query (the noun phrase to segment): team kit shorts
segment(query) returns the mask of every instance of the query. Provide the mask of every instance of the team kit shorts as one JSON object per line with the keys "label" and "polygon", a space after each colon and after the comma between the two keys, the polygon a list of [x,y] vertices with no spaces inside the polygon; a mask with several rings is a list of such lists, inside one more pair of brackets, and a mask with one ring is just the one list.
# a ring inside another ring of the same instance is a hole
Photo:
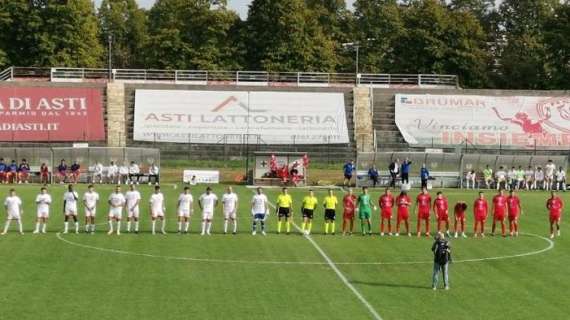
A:
{"label": "team kit shorts", "polygon": [[88,217],[95,217],[96,215],[96,208],[91,209],[91,210],[87,208],[85,208],[85,216]]}
{"label": "team kit shorts", "polygon": [[359,210],[359,218],[362,219],[370,219],[371,217],[371,210],[361,210],[363,209]]}
{"label": "team kit shorts", "polygon": [[258,213],[254,214],[254,220],[259,221],[265,220],[265,218],[266,214],[264,213]]}
{"label": "team kit shorts", "polygon": [[204,213],[203,211],[202,218],[204,220],[213,220],[213,216],[214,214],[213,212],[209,212],[205,211]]}
{"label": "team kit shorts", "polygon": [[77,216],[77,208],[69,207],[71,208],[65,208],[65,215],[68,216]]}
{"label": "team kit shorts", "polygon": [[355,215],[355,213],[354,209],[346,209],[345,207],[343,214],[343,218],[346,219],[354,219]]}
{"label": "team kit shorts", "polygon": [[191,213],[189,209],[179,209],[178,212],[178,217],[190,218],[188,217],[190,217]]}
{"label": "team kit shorts", "polygon": [[303,218],[312,219],[313,219],[314,214],[314,210],[312,209],[308,209],[304,208],[302,211],[302,214]]}
{"label": "team kit shorts", "polygon": [[136,207],[127,209],[127,213],[129,218],[139,218],[139,208],[137,205]]}
{"label": "team kit shorts", "polygon": [[120,207],[116,208],[110,208],[109,213],[109,218],[112,218],[121,219],[122,215],[122,208]]}
{"label": "team kit shorts", "polygon": [[235,220],[237,218],[236,211],[234,210],[230,211],[224,211],[224,217],[226,220],[230,219]]}
{"label": "team kit shorts", "polygon": [[382,210],[381,213],[381,217],[384,219],[391,219],[392,217],[392,210],[390,209],[385,209],[387,210]]}
{"label": "team kit shorts", "polygon": [[291,213],[290,208],[279,207],[278,210],[278,216],[279,218],[283,217],[287,217],[287,218],[291,217]]}
{"label": "team kit shorts", "polygon": [[430,218],[430,213],[429,209],[427,210],[420,210],[418,215],[419,219],[421,219],[426,220]]}
{"label": "team kit shorts", "polygon": [[21,218],[20,212],[10,212],[8,215],[8,219],[11,220],[20,220]]}
{"label": "team kit shorts", "polygon": [[400,209],[399,211],[398,209],[397,219],[400,221],[404,220],[408,220],[409,218],[409,210],[405,209],[405,210]]}
{"label": "team kit shorts", "polygon": [[155,218],[160,217],[164,218],[164,212],[161,210],[153,210],[152,213],[152,217]]}
{"label": "team kit shorts", "polygon": [[324,212],[325,220],[333,220],[333,222],[336,218],[336,213],[334,209],[325,209],[325,214]]}
{"label": "team kit shorts", "polygon": [[40,218],[49,218],[49,211],[38,211],[37,213],[37,217]]}

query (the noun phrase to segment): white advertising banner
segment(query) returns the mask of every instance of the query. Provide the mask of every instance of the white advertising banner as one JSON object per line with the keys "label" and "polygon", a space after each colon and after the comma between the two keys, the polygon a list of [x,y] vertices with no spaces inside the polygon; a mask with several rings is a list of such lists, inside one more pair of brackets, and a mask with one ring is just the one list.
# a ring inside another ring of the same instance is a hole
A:
{"label": "white advertising banner", "polygon": [[173,90],[136,90],[135,99],[134,141],[155,141],[189,143],[216,143],[239,144],[245,143],[249,138],[249,143],[280,144],[305,144],[348,143],[349,141],[343,93],[285,92],[253,91],[207,91]]}
{"label": "white advertising banner", "polygon": [[395,98],[395,117],[396,123],[406,142],[412,145],[457,145],[464,144],[488,146],[506,146],[531,148],[535,147],[560,148],[568,148],[570,144],[570,96],[551,97],[543,96],[509,96],[439,95],[397,94]]}
{"label": "white advertising banner", "polygon": [[[218,184],[220,176],[219,171],[209,170],[183,170],[183,183],[189,183],[196,184],[200,183],[209,184]],[[192,179],[194,176],[194,180]]]}

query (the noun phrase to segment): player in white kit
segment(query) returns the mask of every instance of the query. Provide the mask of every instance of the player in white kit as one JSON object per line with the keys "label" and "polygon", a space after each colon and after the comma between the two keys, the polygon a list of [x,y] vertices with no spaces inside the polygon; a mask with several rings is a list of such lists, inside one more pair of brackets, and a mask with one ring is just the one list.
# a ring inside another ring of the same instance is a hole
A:
{"label": "player in white kit", "polygon": [[42,187],[40,193],[36,196],[37,214],[36,226],[33,233],[36,234],[40,233],[46,233],[47,223],[49,216],[50,207],[52,200],[51,196],[49,195],[46,187]]}
{"label": "player in white kit", "polygon": [[252,230],[252,235],[256,235],[257,231],[257,224],[259,223],[261,226],[261,231],[263,235],[266,235],[265,230],[265,223],[266,219],[269,214],[268,200],[265,194],[262,193],[261,187],[257,187],[257,194],[254,195],[251,202],[251,212],[253,217]]}
{"label": "player in white kit", "polygon": [[545,175],[545,189],[548,190],[553,190],[555,180],[554,179],[554,175],[556,170],[556,166],[553,162],[552,160],[548,160],[547,164],[545,166],[545,171],[544,169]]}
{"label": "player in white kit", "polygon": [[160,190],[160,186],[155,186],[155,192],[151,195],[150,200],[150,208],[152,223],[152,234],[155,234],[156,223],[156,219],[161,219],[161,233],[166,235],[165,226],[165,213],[166,209],[164,203],[164,197]]}
{"label": "player in white kit", "polygon": [[79,199],[78,193],[74,191],[73,185],[69,183],[68,187],[68,191],[64,193],[63,197],[64,203],[63,202],[64,224],[64,234],[68,233],[68,228],[69,220],[70,216],[74,220],[75,226],[75,234],[79,233],[79,225],[77,215],[78,209],[77,203]]}
{"label": "player in white kit", "polygon": [[92,182],[95,183],[99,183],[99,184],[103,183],[103,173],[104,169],[103,165],[99,162],[97,161],[94,167],[93,180]]}
{"label": "player in white kit", "polygon": [[93,185],[89,185],[88,190],[83,196],[83,202],[85,210],[85,232],[93,234],[95,233],[95,225],[96,207],[99,200],[99,194],[94,191]]}
{"label": "player in white kit", "polygon": [[118,183],[117,177],[118,179],[118,173],[119,169],[117,165],[113,162],[115,161],[111,161],[110,164],[107,169],[107,182],[111,184]]}
{"label": "player in white kit", "polygon": [[4,229],[1,235],[5,235],[8,231],[10,224],[12,220],[16,220],[19,229],[19,233],[23,235],[23,228],[21,218],[23,214],[22,203],[21,199],[16,195],[15,189],[10,189],[9,196],[5,198],[4,205],[7,213],[7,217]]}
{"label": "player in white kit", "polygon": [[[183,233],[181,232],[187,233],[189,232],[190,218],[193,212],[193,198],[190,192],[190,188],[185,186],[183,193],[181,193],[178,199],[177,209],[178,219],[178,233]],[[184,225],[184,232],[183,229],[183,223]]]}
{"label": "player in white kit", "polygon": [[109,206],[109,212],[108,219],[109,229],[108,233],[109,235],[113,234],[113,222],[116,222],[116,234],[120,235],[122,212],[126,202],[125,196],[121,192],[121,186],[116,186],[114,192],[110,195],[108,200]]}
{"label": "player in white kit", "polygon": [[557,191],[561,190],[565,192],[566,192],[566,172],[562,166],[560,166],[558,171],[555,173],[556,181],[556,189]]}
{"label": "player in white kit", "polygon": [[211,188],[207,186],[206,192],[200,196],[198,203],[200,208],[202,211],[202,230],[201,235],[211,235],[211,227],[215,208],[218,204],[218,200],[217,196],[213,193]]}
{"label": "player in white kit", "polygon": [[127,232],[131,232],[131,225],[134,221],[134,231],[137,235],[139,231],[139,206],[141,199],[140,192],[136,190],[134,185],[131,184],[128,191],[125,196],[126,200],[127,220],[128,218],[127,225]]}
{"label": "player in white kit", "polygon": [[232,186],[228,187],[226,191],[222,197],[221,201],[223,206],[224,220],[224,234],[227,234],[228,225],[231,220],[233,227],[232,233],[237,235],[237,218],[238,198],[237,194],[233,192]]}

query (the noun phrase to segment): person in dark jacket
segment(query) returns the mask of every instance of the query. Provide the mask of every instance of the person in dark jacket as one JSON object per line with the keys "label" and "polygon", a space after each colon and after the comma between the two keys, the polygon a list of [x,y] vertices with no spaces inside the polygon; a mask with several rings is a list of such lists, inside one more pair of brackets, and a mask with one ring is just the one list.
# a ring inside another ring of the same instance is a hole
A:
{"label": "person in dark jacket", "polygon": [[427,165],[423,164],[421,170],[420,170],[421,188],[427,188],[427,184],[430,176],[429,171],[426,166]]}
{"label": "person in dark jacket", "polygon": [[373,184],[373,187],[376,187],[378,183],[379,177],[379,173],[376,167],[376,166],[373,165],[368,171],[368,175]]}
{"label": "person in dark jacket", "polygon": [[449,264],[451,261],[451,247],[449,242],[445,238],[443,233],[439,232],[436,236],[436,239],[432,246],[431,250],[434,255],[434,260],[432,280],[432,289],[436,291],[439,279],[439,273],[442,272],[444,285],[445,290],[449,290]]}
{"label": "person in dark jacket", "polygon": [[391,176],[390,187],[395,187],[396,183],[396,180],[400,171],[400,166],[399,159],[394,160],[389,166],[389,172]]}
{"label": "person in dark jacket", "polygon": [[409,174],[411,169],[411,165],[412,163],[407,157],[402,164],[401,167],[401,180],[402,184],[408,184],[409,182]]}

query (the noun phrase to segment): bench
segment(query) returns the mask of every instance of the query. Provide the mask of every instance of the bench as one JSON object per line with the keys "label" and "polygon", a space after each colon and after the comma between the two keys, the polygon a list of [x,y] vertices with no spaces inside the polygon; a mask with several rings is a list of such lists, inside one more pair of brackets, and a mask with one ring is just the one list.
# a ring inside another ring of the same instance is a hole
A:
{"label": "bench", "polygon": [[[430,173],[430,179],[428,183],[431,183],[432,187],[437,188],[456,188],[460,186],[462,180],[459,172],[445,171],[434,171]],[[372,187],[372,180],[368,176],[368,170],[357,170],[357,186],[361,187],[364,186]],[[379,171],[379,178],[377,187],[389,187],[391,180],[391,176],[388,171]],[[421,180],[418,174],[412,174],[409,178],[411,186],[416,187],[421,186]],[[399,176],[396,183],[396,187],[401,187],[401,180]]]}

